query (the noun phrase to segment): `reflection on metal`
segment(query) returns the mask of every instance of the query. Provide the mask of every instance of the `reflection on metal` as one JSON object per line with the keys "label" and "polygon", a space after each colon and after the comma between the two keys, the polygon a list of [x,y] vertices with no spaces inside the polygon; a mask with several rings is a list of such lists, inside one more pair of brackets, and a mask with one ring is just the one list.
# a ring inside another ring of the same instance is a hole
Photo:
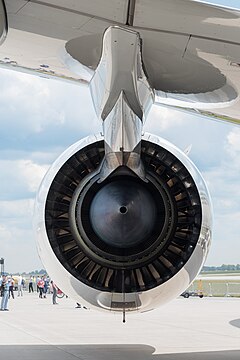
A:
{"label": "reflection on metal", "polygon": [[146,75],[144,74],[142,61],[141,48],[141,41],[138,32],[115,26],[114,26],[108,28],[104,34],[102,55],[99,64],[91,81],[90,86],[92,97],[96,112],[104,121],[112,109],[115,105],[120,94],[123,91],[130,107],[139,118],[143,121],[144,113],[146,115],[150,107],[154,100],[154,94],[147,81]]}
{"label": "reflection on metal", "polygon": [[159,104],[163,104],[171,106],[176,106],[193,109],[200,110],[221,109],[233,105],[238,99],[238,93],[234,87],[229,82],[219,89],[210,92],[200,93],[185,94],[179,93],[170,93],[158,90],[155,91],[155,102]]}
{"label": "reflection on metal", "polygon": [[138,116],[132,111],[127,102],[124,92],[122,91],[114,107],[103,123],[103,128],[105,144],[105,156],[101,171],[101,181],[108,177],[115,169],[122,165],[126,166],[136,173],[140,178],[145,179],[143,164],[142,166],[140,155],[141,146],[142,122]]}
{"label": "reflection on metal", "polygon": [[240,67],[240,62],[230,62],[230,66],[236,67]]}
{"label": "reflection on metal", "polygon": [[[155,169],[155,176],[167,181],[164,186],[167,192],[174,194],[178,215],[172,222],[168,222],[172,217],[163,216],[158,217],[158,224],[163,220],[167,228],[177,223],[176,236],[169,236],[171,231],[162,230],[164,235],[163,244],[153,244],[155,237],[134,247],[129,251],[111,246],[107,246],[95,236],[85,238],[85,234],[78,229],[78,239],[72,232],[73,227],[69,225],[69,205],[76,196],[76,190],[82,182],[86,183],[86,191],[85,201],[88,206],[89,195],[93,197],[96,193],[91,183],[96,175],[95,171],[104,155],[103,140],[102,136],[89,137],[78,142],[62,154],[49,170],[40,188],[36,202],[35,225],[37,231],[39,252],[44,265],[65,293],[88,307],[105,310],[130,312],[135,311],[141,312],[151,310],[181,294],[189,285],[197,275],[203,264],[209,249],[211,237],[211,204],[206,186],[199,172],[186,155],[170,143],[156,136],[145,134],[142,139],[142,155],[145,159],[144,163]],[[76,221],[79,226],[84,221],[85,231],[89,230],[87,206],[82,206],[84,213],[81,221],[80,217],[81,203],[78,197],[75,209]],[[123,296],[122,269],[124,269],[124,300],[123,304]],[[147,189],[150,185],[150,180],[148,183],[140,182]],[[98,187],[105,186],[95,182],[93,186]],[[66,178],[65,183],[61,182],[62,177]],[[64,171],[68,171],[68,176],[64,176]],[[167,247],[163,246],[165,239]],[[197,220],[198,226],[193,225]]]}
{"label": "reflection on metal", "polygon": [[109,176],[115,169],[122,165],[126,166],[136,173],[140,178],[144,178],[144,173],[140,158],[140,146],[143,122],[154,100],[153,91],[148,83],[143,67],[141,53],[141,40],[138,33],[121,27],[109,27],[104,34],[102,55],[98,66],[90,83],[90,87],[93,101],[97,115],[103,120],[103,128],[105,144],[105,158],[102,167],[101,174],[102,180]]}
{"label": "reflection on metal", "polygon": [[7,34],[8,26],[7,21],[7,17],[5,5],[4,0],[0,0],[0,46],[3,43],[6,38]]}
{"label": "reflection on metal", "polygon": [[192,149],[192,144],[190,144],[184,151],[184,153],[188,156],[190,153]]}
{"label": "reflection on metal", "polygon": [[212,120],[226,122],[238,125],[240,125],[240,119],[238,118],[225,115],[217,114],[217,113],[205,110],[201,110],[186,108],[181,107],[177,106],[171,106],[163,104],[157,104],[159,105],[167,108],[170,110],[174,110],[174,109],[187,114],[191,114],[195,116],[204,117]]}
{"label": "reflection on metal", "polygon": [[136,0],[128,0],[128,4],[127,19],[126,25],[131,26],[133,26],[134,21],[134,17],[135,11]]}

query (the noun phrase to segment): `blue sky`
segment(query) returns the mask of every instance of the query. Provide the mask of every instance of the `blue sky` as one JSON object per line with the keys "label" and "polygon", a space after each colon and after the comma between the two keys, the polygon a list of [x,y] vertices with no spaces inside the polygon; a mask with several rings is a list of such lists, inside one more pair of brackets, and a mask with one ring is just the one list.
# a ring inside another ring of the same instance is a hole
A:
{"label": "blue sky", "polygon": [[[37,254],[34,233],[32,229],[32,214],[35,196],[39,185],[44,175],[51,164],[68,146],[85,136],[101,131],[101,125],[94,112],[88,88],[4,70],[0,70],[1,93],[0,102],[0,218],[0,257],[4,257],[6,262],[6,270],[11,272],[36,270],[42,266]],[[145,130],[163,137],[170,141],[182,149],[192,145],[190,157],[202,173],[208,185],[212,199],[214,211],[214,228],[213,243],[206,263],[210,265],[220,265],[224,263],[240,263],[240,237],[239,233],[240,213],[240,188],[239,184],[240,164],[240,127],[234,126],[187,114],[154,106],[145,125]],[[240,7],[239,0],[235,1],[217,1],[219,3],[229,6]],[[212,3],[216,1],[207,1]]]}
{"label": "blue sky", "polygon": [[[200,0],[202,2],[213,4],[220,5],[228,7],[230,7],[238,9],[240,8],[240,5],[239,0],[202,0],[202,1]],[[194,0],[197,1],[198,1],[198,0]]]}

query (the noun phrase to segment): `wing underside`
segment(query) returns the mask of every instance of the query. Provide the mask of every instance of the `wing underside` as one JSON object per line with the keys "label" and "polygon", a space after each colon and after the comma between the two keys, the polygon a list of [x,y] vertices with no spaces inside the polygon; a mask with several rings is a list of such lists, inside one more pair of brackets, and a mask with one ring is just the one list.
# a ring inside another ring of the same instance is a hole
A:
{"label": "wing underside", "polygon": [[[222,120],[240,123],[240,11],[211,5],[195,1],[187,0],[97,0],[90,1],[76,0],[67,1],[60,0],[37,1],[5,0],[8,24],[8,36],[0,48],[0,63],[2,67],[68,80],[77,83],[89,83],[100,60],[103,34],[110,25],[129,27],[139,32],[142,39],[142,48],[144,65],[149,82],[155,90],[155,102],[157,103],[198,112]],[[1,28],[3,28],[3,18],[0,11]],[[5,2],[0,1],[0,6]]]}

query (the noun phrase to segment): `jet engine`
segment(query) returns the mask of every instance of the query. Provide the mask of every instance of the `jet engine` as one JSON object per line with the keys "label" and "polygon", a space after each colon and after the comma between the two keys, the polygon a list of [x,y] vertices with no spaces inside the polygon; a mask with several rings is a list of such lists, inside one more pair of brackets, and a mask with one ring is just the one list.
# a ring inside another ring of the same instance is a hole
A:
{"label": "jet engine", "polygon": [[104,141],[101,135],[87,137],[73,145],[60,156],[49,170],[42,183],[37,196],[35,212],[35,225],[37,234],[39,254],[50,276],[62,291],[78,302],[91,308],[115,311],[148,311],[176,297],[187,288],[201,269],[208,251],[211,235],[211,204],[205,183],[197,169],[186,155],[170,143],[156,136],[144,133],[141,143],[141,158],[145,171],[145,179],[141,179],[127,167],[121,165],[105,179],[101,179],[100,171],[104,156]]}

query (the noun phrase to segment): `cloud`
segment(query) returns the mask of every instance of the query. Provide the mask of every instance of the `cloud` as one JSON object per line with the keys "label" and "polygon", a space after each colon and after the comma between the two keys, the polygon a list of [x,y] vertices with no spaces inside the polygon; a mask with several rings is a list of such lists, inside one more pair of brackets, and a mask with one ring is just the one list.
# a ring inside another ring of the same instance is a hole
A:
{"label": "cloud", "polygon": [[25,180],[29,192],[35,193],[39,187],[40,183],[44,176],[49,166],[41,166],[32,162],[31,160],[22,160],[18,162],[19,175]]}
{"label": "cloud", "polygon": [[153,105],[148,115],[146,125],[145,124],[146,129],[151,128],[154,133],[156,133],[160,131],[165,131],[168,129],[179,127],[183,124],[184,120],[188,115],[186,115],[181,112],[175,110],[171,110],[167,107],[162,106],[158,105]]}
{"label": "cloud", "polygon": [[228,134],[227,138],[229,145],[233,150],[239,153],[240,151],[240,130],[239,128],[235,128]]}
{"label": "cloud", "polygon": [[213,239],[208,258],[206,263],[209,265],[233,264],[239,264],[239,232],[240,214],[239,210],[235,212],[230,212],[222,214],[217,214],[214,219],[213,235]]}
{"label": "cloud", "polygon": [[235,127],[226,133],[225,137],[223,140],[224,145],[218,153],[218,164],[207,171],[204,172],[204,175],[207,181],[210,191],[213,195],[215,210],[217,213],[222,214],[231,211],[231,212],[239,210],[240,188],[239,183],[240,161],[240,148],[239,144],[240,140],[240,133],[239,128]]}
{"label": "cloud", "polygon": [[226,135],[235,127],[220,121],[214,121],[210,118],[204,117],[183,111],[173,110],[159,106],[154,106],[154,111],[150,112],[145,126],[145,130],[155,134],[168,140],[181,149],[184,150],[191,144],[191,151],[189,156],[201,171],[214,167],[219,163],[219,159],[224,156],[221,154],[225,151],[226,141]]}
{"label": "cloud", "polygon": [[11,72],[0,70],[2,95],[0,99],[0,107],[1,111],[0,122],[1,129],[0,140],[0,150],[7,148],[21,150],[25,149],[29,151],[39,150],[46,151],[46,149],[57,147],[61,144],[63,149],[80,139],[82,136],[101,131],[101,123],[97,118],[94,111],[89,90],[84,86],[80,86],[54,80],[43,79],[29,75]]}
{"label": "cloud", "polygon": [[217,156],[218,161],[217,166],[214,166],[203,173],[206,180],[212,197],[214,214],[213,243],[207,262],[208,264],[219,265],[223,263],[238,263],[239,259],[238,252],[240,251],[239,240],[240,207],[239,203],[240,195],[239,177],[240,169],[240,162],[239,160],[240,150],[239,146],[240,136],[239,128],[235,127],[227,128],[227,132],[222,140],[224,145],[221,147]]}
{"label": "cloud", "polygon": [[227,137],[227,141],[225,146],[227,153],[228,153],[231,160],[236,168],[237,171],[240,171],[240,129],[238,128],[233,128],[229,133]]}
{"label": "cloud", "polygon": [[5,269],[10,272],[27,271],[43,267],[37,253],[34,233],[32,227],[32,219],[34,200],[29,198],[29,200],[23,199],[25,200],[11,201],[0,201],[0,228],[1,250],[1,255],[5,260]]}
{"label": "cloud", "polygon": [[49,164],[42,165],[35,163],[31,160],[27,159],[20,159],[16,160],[0,160],[0,166],[1,176],[0,174],[1,187],[0,200],[17,199],[31,198],[31,197],[35,196],[35,193],[41,182],[46,172],[49,167]]}
{"label": "cloud", "polygon": [[[1,220],[4,219],[8,219],[8,220],[11,224],[15,226],[16,224],[20,223],[22,228],[29,227],[29,223],[27,219],[33,215],[34,201],[33,197],[32,199],[25,199],[10,201],[0,201],[0,216]],[[3,229],[4,228],[4,224],[1,224]]]}

